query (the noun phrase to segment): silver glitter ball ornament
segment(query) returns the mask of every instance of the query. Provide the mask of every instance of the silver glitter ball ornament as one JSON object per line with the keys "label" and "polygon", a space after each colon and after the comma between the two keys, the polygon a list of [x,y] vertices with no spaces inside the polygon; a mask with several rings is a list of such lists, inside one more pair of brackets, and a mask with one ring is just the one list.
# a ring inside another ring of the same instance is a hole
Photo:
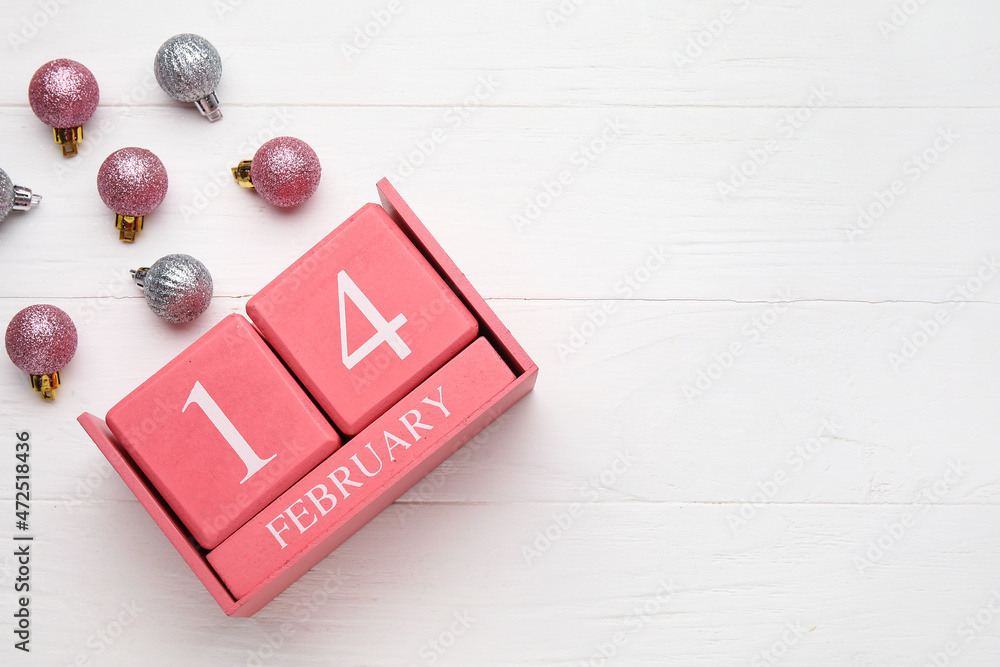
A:
{"label": "silver glitter ball ornament", "polygon": [[30,189],[14,184],[5,171],[0,168],[0,221],[7,217],[11,210],[28,210],[41,202],[41,195],[34,195]]}
{"label": "silver glitter ball ornament", "polygon": [[218,100],[214,92],[221,79],[222,73],[222,61],[218,52],[210,42],[201,36],[189,33],[185,33],[173,36],[162,44],[154,58],[154,73],[161,88],[174,99],[185,102],[194,102],[200,112],[213,122],[222,118]]}
{"label": "silver glitter ball ornament", "polygon": [[184,323],[194,320],[204,312],[210,304],[213,293],[213,280],[207,268],[195,258],[185,254],[170,254],[159,259],[150,267],[143,267],[131,272],[137,284],[142,287],[147,304],[156,315],[170,323]]}

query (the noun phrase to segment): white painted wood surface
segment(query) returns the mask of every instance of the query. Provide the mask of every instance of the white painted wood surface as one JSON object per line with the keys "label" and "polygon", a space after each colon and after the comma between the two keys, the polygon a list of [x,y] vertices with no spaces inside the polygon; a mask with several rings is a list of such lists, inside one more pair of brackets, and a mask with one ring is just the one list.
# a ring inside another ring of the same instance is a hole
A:
{"label": "white painted wood surface", "polygon": [[[1000,467],[996,332],[1000,324],[996,170],[1000,8],[989,0],[726,1],[383,2],[278,4],[257,0],[144,4],[8,0],[3,7],[0,167],[45,197],[41,208],[0,222],[0,313],[5,321],[26,304],[50,301],[75,316],[81,343],[54,404],[43,404],[13,365],[0,366],[0,655],[2,665],[870,665],[995,665],[1000,654],[997,553],[1000,548]],[[77,413],[105,411],[365,202],[386,174],[541,366],[537,389],[507,416],[251,620],[225,617],[74,421]],[[26,103],[27,81],[39,64],[67,56],[89,65],[103,93],[80,157],[65,161]],[[227,170],[275,131],[310,141],[325,166],[320,190],[302,209],[283,214],[231,183]],[[152,148],[169,168],[170,192],[133,247],[119,243],[94,181],[105,155],[127,144]],[[163,39],[185,30],[206,35],[227,58],[219,92],[225,119],[214,125],[163,95],[149,74],[153,54]],[[217,297],[204,317],[189,326],[167,327],[148,311],[126,272],[170,252],[191,252],[214,272]],[[33,441],[33,651],[28,657],[13,649],[13,431],[31,429]],[[359,54],[342,53],[376,12],[393,17]],[[897,179],[899,193],[886,212],[859,226],[859,209],[873,209]],[[445,133],[411,176],[405,167],[437,127]],[[606,130],[607,149],[591,159],[578,152]],[[754,173],[727,194],[719,188],[741,167]],[[544,193],[563,173],[562,192],[549,203]]]}

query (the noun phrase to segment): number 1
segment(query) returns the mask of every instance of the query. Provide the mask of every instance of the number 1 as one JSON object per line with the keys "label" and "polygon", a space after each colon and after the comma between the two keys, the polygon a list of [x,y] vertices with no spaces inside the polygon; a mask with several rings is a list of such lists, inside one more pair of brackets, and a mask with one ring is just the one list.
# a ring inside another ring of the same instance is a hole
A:
{"label": "number 1", "polygon": [[244,483],[269,462],[275,458],[276,454],[265,460],[259,457],[243,437],[211,396],[204,388],[199,381],[196,381],[182,409],[182,414],[193,403],[198,405],[233,450],[241,459],[247,469],[247,474],[239,484]]}

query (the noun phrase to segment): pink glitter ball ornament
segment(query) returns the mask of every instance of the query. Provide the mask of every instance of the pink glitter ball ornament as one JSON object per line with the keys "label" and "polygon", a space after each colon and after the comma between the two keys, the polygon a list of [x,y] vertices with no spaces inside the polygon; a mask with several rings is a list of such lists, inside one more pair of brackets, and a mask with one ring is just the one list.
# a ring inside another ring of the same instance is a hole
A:
{"label": "pink glitter ball ornament", "polygon": [[57,59],[42,65],[34,74],[29,85],[29,102],[36,116],[43,122],[53,128],[54,141],[61,146],[64,156],[71,157],[77,155],[77,145],[83,138],[82,126],[93,114],[99,102],[99,88],[96,80],[90,70],[80,63],[69,59]]}
{"label": "pink glitter ball ornament", "polygon": [[28,307],[15,314],[7,328],[5,338],[6,350],[13,363],[23,371],[31,376],[31,386],[41,393],[43,398],[50,400],[55,399],[55,389],[60,385],[59,372],[74,356],[78,341],[76,327],[67,313],[55,306],[43,304]]}
{"label": "pink glitter ball ornament", "polygon": [[293,207],[305,201],[317,190],[321,175],[321,167],[317,154],[308,144],[294,137],[283,136],[274,138],[261,146],[251,160],[244,160],[231,170],[236,182],[246,188],[253,188],[268,202],[279,207]]}
{"label": "pink glitter ball ornament", "polygon": [[143,218],[157,208],[164,198],[168,187],[168,176],[164,166],[157,156],[147,149],[132,147],[117,150],[106,158],[99,170],[97,178],[98,191],[105,204],[116,213],[115,227],[120,230],[120,241],[133,242],[137,234],[142,230]]}

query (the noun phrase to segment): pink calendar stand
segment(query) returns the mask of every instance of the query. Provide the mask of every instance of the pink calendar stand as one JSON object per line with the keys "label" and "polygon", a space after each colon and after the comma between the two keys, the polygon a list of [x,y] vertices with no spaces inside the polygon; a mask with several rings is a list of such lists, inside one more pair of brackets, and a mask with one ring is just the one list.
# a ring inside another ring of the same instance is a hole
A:
{"label": "pink calendar stand", "polygon": [[477,320],[480,336],[486,339],[509,369],[512,376],[495,394],[471,411],[423,450],[406,474],[398,475],[384,484],[373,484],[353,490],[354,510],[350,517],[333,525],[318,539],[298,550],[296,556],[276,565],[262,581],[240,596],[234,596],[210,563],[207,550],[201,547],[100,418],[88,413],[81,414],[78,421],[227,615],[245,617],[253,615],[340,544],[358,530],[533,388],[538,369],[522,348],[387,180],[383,178],[377,185],[382,207]]}

